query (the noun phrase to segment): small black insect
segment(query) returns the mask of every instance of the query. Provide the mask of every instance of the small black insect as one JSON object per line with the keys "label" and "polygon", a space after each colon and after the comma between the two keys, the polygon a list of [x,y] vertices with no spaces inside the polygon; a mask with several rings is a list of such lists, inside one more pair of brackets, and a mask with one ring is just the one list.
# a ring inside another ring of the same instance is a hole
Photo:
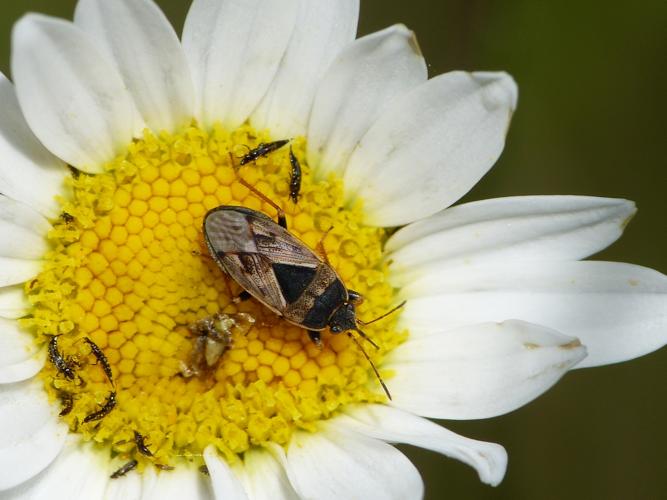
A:
{"label": "small black insect", "polygon": [[210,473],[208,468],[206,465],[202,465],[198,467],[199,472],[207,476],[210,476]]}
{"label": "small black insect", "polygon": [[134,433],[134,438],[137,449],[140,453],[146,456],[152,457],[153,453],[150,451],[145,443],[145,437],[141,434],[135,430]]}
{"label": "small black insect", "polygon": [[76,376],[74,369],[78,364],[71,358],[65,358],[58,349],[58,337],[61,335],[54,335],[49,342],[48,349],[49,360],[56,368],[58,372],[63,374],[67,380],[73,380]]}
{"label": "small black insect", "polygon": [[278,213],[278,224],[263,213],[248,208],[235,206],[220,206],[209,211],[204,218],[203,231],[210,254],[219,266],[256,299],[289,322],[308,330],[310,338],[316,345],[321,345],[321,331],[328,327],[333,334],[345,332],[359,347],[368,361],[389,399],[392,399],[376,368],[351,331],[355,332],[374,346],[379,347],[358,327],[375,322],[402,307],[403,303],[373,321],[364,322],[356,318],[356,306],[364,300],[359,293],[346,288],[342,280],[324,258],[320,257],[287,230],[284,211],[252,186],[241,179],[242,183],[258,196],[274,206]]}
{"label": "small black insect", "polygon": [[90,346],[92,354],[96,357],[97,361],[101,364],[104,372],[112,386],[116,387],[115,386],[111,367],[106,356],[99,346],[93,342],[90,338],[86,337],[83,340]]}
{"label": "small black insect", "polygon": [[82,422],[87,423],[93,421],[100,420],[110,413],[115,407],[117,403],[116,398],[116,391],[111,391],[105,403],[99,410],[87,415]]}
{"label": "small black insect", "polygon": [[290,185],[290,197],[295,204],[298,202],[301,185],[301,180],[302,176],[301,167],[299,162],[297,158],[294,154],[291,146],[289,154],[291,168]]}
{"label": "small black insect", "polygon": [[62,220],[67,224],[69,224],[73,222],[75,220],[73,216],[70,214],[66,212],[62,212],[61,215]]}
{"label": "small black insect", "polygon": [[115,479],[125,475],[126,474],[137,467],[138,461],[133,459],[128,462],[122,466],[110,475],[110,478]]}
{"label": "small black insect", "polygon": [[255,148],[251,150],[243,156],[240,160],[240,165],[244,165],[254,161],[261,157],[264,157],[288,144],[290,140],[286,139],[287,140],[280,140],[268,143],[261,143]]}
{"label": "small black insect", "polygon": [[64,391],[59,391],[58,395],[61,401],[63,407],[59,415],[61,417],[68,415],[72,411],[74,403],[73,395],[71,393]]}

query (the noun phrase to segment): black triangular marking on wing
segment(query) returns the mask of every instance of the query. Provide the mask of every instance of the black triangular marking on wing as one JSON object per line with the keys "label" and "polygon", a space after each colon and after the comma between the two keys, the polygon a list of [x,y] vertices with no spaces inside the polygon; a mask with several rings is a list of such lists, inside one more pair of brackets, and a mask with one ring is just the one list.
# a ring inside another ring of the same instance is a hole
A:
{"label": "black triangular marking on wing", "polygon": [[278,263],[272,263],[274,273],[282,291],[284,297],[287,303],[292,303],[297,300],[312,281],[316,273],[316,269],[302,266]]}

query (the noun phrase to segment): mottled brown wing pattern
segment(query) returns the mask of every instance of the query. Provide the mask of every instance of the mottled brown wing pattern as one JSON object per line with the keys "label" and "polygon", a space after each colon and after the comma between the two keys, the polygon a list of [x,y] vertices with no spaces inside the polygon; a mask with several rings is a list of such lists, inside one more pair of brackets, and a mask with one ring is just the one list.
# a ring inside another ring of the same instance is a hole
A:
{"label": "mottled brown wing pattern", "polygon": [[204,232],[210,253],[223,269],[248,292],[278,314],[282,315],[287,305],[272,266],[274,263],[295,265],[316,269],[322,261],[303,243],[264,214],[242,207],[232,207],[224,206],[211,210],[206,216],[204,222]]}
{"label": "mottled brown wing pattern", "polygon": [[252,295],[281,316],[286,304],[279,285],[275,278],[274,273],[269,260],[260,254],[254,253],[244,253],[238,254],[228,253],[217,257],[218,262],[234,280]]}

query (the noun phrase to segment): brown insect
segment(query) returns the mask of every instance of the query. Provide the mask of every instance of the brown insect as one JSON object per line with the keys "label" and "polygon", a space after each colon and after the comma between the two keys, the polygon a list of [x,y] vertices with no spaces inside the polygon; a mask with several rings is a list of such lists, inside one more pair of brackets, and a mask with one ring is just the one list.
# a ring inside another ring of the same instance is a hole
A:
{"label": "brown insect", "polygon": [[355,307],[363,301],[363,297],[358,293],[345,287],[344,283],[327,261],[316,254],[305,244],[287,230],[286,218],[283,210],[252,186],[241,179],[243,184],[278,211],[278,224],[262,212],[239,206],[219,206],[209,211],[204,218],[203,231],[210,254],[217,264],[244,289],[273,312],[293,324],[307,329],[311,340],[321,346],[321,331],[328,327],[333,334],[344,332],[357,344],[368,361],[389,399],[390,394],[372,361],[357,340],[350,332],[354,331],[377,349],[378,347],[359,327],[379,320],[403,306],[404,302],[373,321],[364,322],[356,318]]}

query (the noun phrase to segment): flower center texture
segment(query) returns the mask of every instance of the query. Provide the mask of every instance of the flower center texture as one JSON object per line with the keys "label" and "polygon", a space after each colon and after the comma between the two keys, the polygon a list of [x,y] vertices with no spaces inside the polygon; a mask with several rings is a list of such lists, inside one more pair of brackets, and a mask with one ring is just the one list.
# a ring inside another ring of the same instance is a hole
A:
{"label": "flower center texture", "polygon": [[[192,124],[176,134],[146,132],[97,176],[75,172],[67,179],[72,195],[62,201],[62,213],[48,236],[51,244],[42,272],[24,286],[33,310],[22,322],[50,352],[41,376],[53,404],[62,405],[61,418],[75,432],[115,454],[140,460],[140,468],[152,464],[176,464],[180,457],[199,457],[211,443],[231,462],[250,447],[270,442],[285,445],[296,429],[314,430],[316,422],[330,417],[345,404],[387,401],[365,357],[347,335],[322,332],[322,347],[315,346],[304,329],[282,319],[255,299],[239,300],[242,289],[209,257],[201,227],[206,212],[221,205],[243,206],[262,212],[276,221],[276,209],[244,186],[241,178],[286,211],[288,230],[314,251],[323,246],[329,262],[346,285],[366,298],[356,311],[359,318],[369,320],[396,306],[395,290],[388,283],[381,253],[387,231],[362,225],[362,206],[345,207],[342,182],[334,177],[315,183],[305,159],[305,140],[296,138],[288,145],[241,167],[238,159],[272,137],[246,126],[230,132],[216,126],[209,133]],[[390,374],[381,371],[382,356],[403,341],[408,333],[396,330],[396,314],[363,329],[380,348],[358,339],[391,386]],[[290,199],[290,146],[301,164],[303,174],[299,202]],[[215,336],[202,325],[214,325]],[[150,453],[142,453],[140,440]]]}

